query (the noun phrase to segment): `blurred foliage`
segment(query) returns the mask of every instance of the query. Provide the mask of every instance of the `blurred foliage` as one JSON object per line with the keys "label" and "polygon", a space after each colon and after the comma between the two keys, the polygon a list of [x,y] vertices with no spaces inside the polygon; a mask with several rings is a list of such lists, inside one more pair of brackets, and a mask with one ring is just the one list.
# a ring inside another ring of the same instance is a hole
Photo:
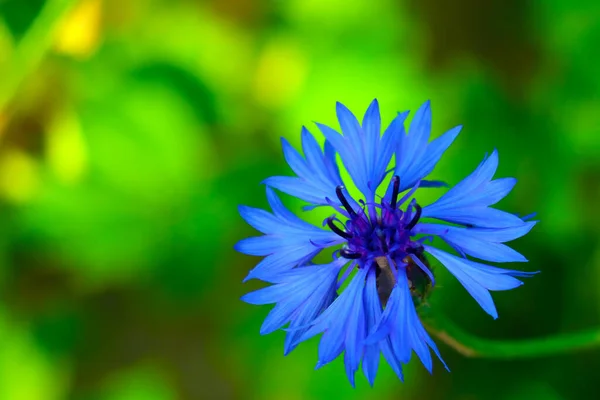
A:
{"label": "blurred foliage", "polygon": [[[302,399],[307,398],[584,399],[600,392],[595,372],[600,366],[597,350],[531,360],[499,361],[465,358],[440,343],[441,350],[453,373],[445,373],[438,363],[431,377],[416,362],[406,368],[406,383],[400,384],[384,364],[373,390],[360,378],[356,391],[347,383],[340,359],[316,372],[316,339],[283,358],[283,331],[262,338],[257,331],[268,309],[245,305],[237,299],[260,284],[240,281],[257,260],[232,252],[234,242],[253,233],[235,211],[239,203],[265,207],[264,188],[258,183],[267,176],[289,173],[279,149],[280,135],[298,145],[300,127],[315,121],[336,125],[334,103],[341,100],[359,114],[377,96],[386,122],[398,111],[415,108],[429,97],[433,101],[434,135],[462,122],[464,129],[433,174],[455,184],[495,147],[501,154],[499,176],[517,176],[520,184],[500,206],[524,214],[538,210],[541,224],[514,245],[531,259],[527,269],[544,271],[518,292],[495,295],[501,318],[492,322],[449,274],[438,268],[440,286],[431,302],[472,333],[489,338],[526,338],[574,331],[600,325],[600,208],[600,52],[600,7],[596,1],[479,2],[464,0],[443,5],[435,1],[333,1],[137,0],[0,0],[0,399],[19,400],[90,399]],[[318,212],[305,215],[315,223],[323,218]],[[423,199],[434,200],[436,191],[423,192]],[[284,199],[297,211],[300,203]]]}

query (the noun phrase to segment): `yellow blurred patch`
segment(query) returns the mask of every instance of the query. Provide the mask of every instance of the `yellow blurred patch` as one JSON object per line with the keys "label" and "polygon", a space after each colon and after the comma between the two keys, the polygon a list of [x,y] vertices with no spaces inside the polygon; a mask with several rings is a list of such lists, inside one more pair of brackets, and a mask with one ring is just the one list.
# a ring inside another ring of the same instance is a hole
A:
{"label": "yellow blurred patch", "polygon": [[0,157],[0,194],[8,201],[15,203],[25,203],[35,196],[40,184],[39,177],[39,168],[35,159],[26,153],[12,148]]}
{"label": "yellow blurred patch", "polygon": [[82,0],[73,10],[62,23],[58,31],[55,45],[55,49],[59,52],[79,58],[84,58],[90,56],[96,49],[98,45],[100,36],[102,13],[102,0]]}
{"label": "yellow blurred patch", "polygon": [[63,113],[59,113],[50,126],[46,138],[46,157],[50,168],[59,181],[65,184],[73,184],[79,181],[85,172],[88,164],[88,157],[86,145],[81,131],[81,127],[76,115],[70,111]]}
{"label": "yellow blurred patch", "polygon": [[305,80],[307,72],[307,63],[303,53],[302,53],[297,44],[289,40],[279,38],[268,44],[263,51],[259,59],[254,82],[254,91],[256,99],[265,106],[272,107],[280,107],[288,103],[297,96]]}

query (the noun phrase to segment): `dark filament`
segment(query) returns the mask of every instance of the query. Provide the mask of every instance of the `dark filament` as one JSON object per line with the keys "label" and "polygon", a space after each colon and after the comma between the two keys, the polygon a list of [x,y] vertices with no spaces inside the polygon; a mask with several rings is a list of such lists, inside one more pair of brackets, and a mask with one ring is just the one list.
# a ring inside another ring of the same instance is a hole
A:
{"label": "dark filament", "polygon": [[351,217],[356,217],[357,215],[348,202],[343,193],[344,186],[341,185],[336,187],[336,194],[338,198],[344,207]]}
{"label": "dark filament", "polygon": [[387,244],[385,234],[382,230],[379,229],[378,228],[376,233],[378,237],[382,247],[382,251],[385,253],[387,253],[389,249]]}
{"label": "dark filament", "polygon": [[392,178],[393,185],[393,189],[391,203],[391,207],[394,211],[396,209],[397,199],[399,193],[399,189],[400,179],[397,175]]}
{"label": "dark filament", "polygon": [[351,252],[347,249],[346,248],[342,248],[340,251],[340,255],[345,258],[348,259],[358,259],[362,257],[362,255],[361,253]]}
{"label": "dark filament", "polygon": [[[363,208],[362,213],[354,210],[344,192],[345,188],[342,184],[337,186],[335,191],[341,205],[349,217],[348,226],[343,225],[335,216],[328,217],[325,222],[331,231],[348,241],[339,251],[339,256],[351,260],[360,259],[368,253],[373,252],[377,255],[383,253],[385,259],[390,251],[397,247],[402,248],[404,252],[418,256],[422,255],[423,249],[409,240],[405,243],[401,242],[391,247],[395,240],[404,241],[405,233],[397,240],[397,229],[403,229],[408,232],[417,225],[422,214],[422,207],[414,203],[414,212],[411,219],[406,225],[402,226],[409,211],[403,212],[397,209],[400,189],[400,176],[394,176],[391,181],[392,185],[392,191],[389,205],[391,209],[386,205],[382,209],[382,214],[381,218],[374,212],[377,218],[369,219],[363,209],[368,205],[362,200],[358,201]],[[378,292],[383,305],[388,300],[391,289],[395,283],[395,278],[389,266],[385,267],[375,261]],[[389,222],[382,222],[384,218],[389,218]],[[390,217],[387,213],[391,213]]]}
{"label": "dark filament", "polygon": [[345,231],[344,231],[335,225],[333,217],[331,217],[327,219],[327,224],[333,232],[346,239],[348,239],[352,238],[352,235]]}
{"label": "dark filament", "polygon": [[416,210],[415,215],[412,219],[404,228],[406,230],[411,230],[416,225],[420,218],[421,217],[422,209],[418,204],[415,204],[415,206]]}
{"label": "dark filament", "polygon": [[414,254],[420,258],[421,260],[421,257],[419,257],[423,254],[424,250],[423,247],[410,247],[406,249],[406,253],[410,254]]}

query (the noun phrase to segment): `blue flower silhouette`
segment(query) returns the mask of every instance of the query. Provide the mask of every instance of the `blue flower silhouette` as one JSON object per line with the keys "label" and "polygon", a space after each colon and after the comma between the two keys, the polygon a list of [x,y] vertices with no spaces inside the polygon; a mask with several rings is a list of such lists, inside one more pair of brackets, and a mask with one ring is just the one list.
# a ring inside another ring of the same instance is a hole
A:
{"label": "blue flower silhouette", "polygon": [[[404,124],[409,112],[399,113],[382,134],[378,101],[374,100],[366,111],[362,123],[341,103],[337,103],[337,115],[342,133],[322,124],[316,124],[326,139],[323,150],[308,129],[302,128],[302,155],[282,138],[283,153],[295,176],[275,176],[265,180],[267,196],[272,212],[240,205],[240,215],[252,226],[265,235],[240,240],[236,245],[237,250],[246,254],[265,257],[248,275],[246,279],[257,278],[273,285],[242,296],[243,301],[253,304],[276,304],[262,325],[261,334],[269,333],[286,326],[285,355],[306,339],[321,333],[317,367],[327,364],[344,353],[345,370],[352,385],[360,364],[369,384],[374,385],[381,353],[402,381],[402,365],[408,363],[413,350],[430,373],[433,363],[430,348],[445,365],[435,344],[422,325],[417,309],[436,282],[427,257],[433,257],[453,274],[488,314],[496,319],[497,313],[489,291],[510,290],[523,284],[517,277],[528,277],[534,273],[499,268],[470,260],[468,256],[490,262],[527,262],[522,255],[504,244],[528,233],[535,223],[491,207],[509,193],[517,181],[513,178],[492,179],[499,164],[496,150],[469,175],[430,205],[423,206],[414,198],[417,188],[448,186],[443,182],[426,180],[438,161],[460,132],[462,126],[457,126],[429,143],[431,120],[430,102],[426,102],[416,112],[406,133]],[[273,188],[310,203],[307,208],[330,206],[335,213],[323,222],[324,229],[306,222],[284,207]],[[336,161],[337,153],[363,198],[356,200],[346,190]],[[332,263],[316,264],[311,261],[320,251],[334,248]],[[434,237],[440,238],[456,251],[456,256],[429,245]],[[392,170],[388,186],[378,196],[377,191]],[[388,169],[394,155],[395,167]]]}

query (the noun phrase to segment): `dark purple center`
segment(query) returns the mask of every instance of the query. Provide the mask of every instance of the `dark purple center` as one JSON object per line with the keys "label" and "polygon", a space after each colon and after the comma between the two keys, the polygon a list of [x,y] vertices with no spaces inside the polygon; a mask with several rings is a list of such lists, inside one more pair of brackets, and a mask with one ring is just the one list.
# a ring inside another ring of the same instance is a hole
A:
{"label": "dark purple center", "polygon": [[377,289],[381,304],[385,307],[397,280],[397,275],[401,269],[406,273],[413,298],[419,304],[426,298],[430,288],[434,283],[434,277],[424,256],[421,240],[411,240],[411,230],[417,225],[423,209],[413,200],[404,212],[399,207],[412,193],[411,191],[398,202],[400,180],[398,176],[394,176],[391,181],[392,191],[389,201],[382,199],[381,204],[370,204],[360,203],[363,207],[358,210],[354,209],[344,194],[344,189],[341,185],[336,188],[336,194],[349,219],[344,223],[334,216],[324,220],[331,230],[347,241],[339,251],[340,256],[352,260],[357,260],[358,268],[375,268],[377,280]]}
{"label": "dark purple center", "polygon": [[376,257],[385,257],[392,260],[403,259],[410,254],[420,255],[424,249],[419,242],[411,241],[411,231],[417,223],[421,215],[421,207],[415,203],[410,204],[405,212],[398,208],[398,201],[400,178],[394,175],[391,182],[392,188],[392,194],[389,202],[383,199],[380,204],[373,204],[368,207],[358,210],[353,209],[343,192],[344,188],[340,185],[336,189],[336,194],[341,204],[346,211],[349,218],[341,228],[335,222],[342,222],[334,217],[327,218],[326,222],[330,229],[348,241],[340,251],[341,256],[348,259],[362,259],[368,266]]}

